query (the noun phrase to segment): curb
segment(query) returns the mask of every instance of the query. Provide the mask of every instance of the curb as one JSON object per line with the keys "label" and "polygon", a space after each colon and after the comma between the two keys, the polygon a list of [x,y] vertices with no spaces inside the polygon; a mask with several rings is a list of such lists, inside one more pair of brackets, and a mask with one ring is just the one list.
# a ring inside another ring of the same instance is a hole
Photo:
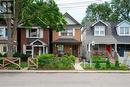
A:
{"label": "curb", "polygon": [[0,73],[129,73],[130,75],[130,71],[119,71],[121,70],[113,71],[108,71],[110,70],[106,71],[98,70],[96,71],[97,70],[93,71],[89,70],[91,71],[87,70],[89,71],[85,70],[87,71],[83,70],[0,70]]}

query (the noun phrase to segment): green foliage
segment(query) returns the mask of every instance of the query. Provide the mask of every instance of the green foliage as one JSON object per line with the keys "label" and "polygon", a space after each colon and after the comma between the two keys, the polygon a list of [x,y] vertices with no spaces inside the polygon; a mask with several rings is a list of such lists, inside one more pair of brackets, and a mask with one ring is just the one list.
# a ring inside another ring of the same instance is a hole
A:
{"label": "green foliage", "polygon": [[120,64],[120,70],[129,70],[128,66],[124,64]]}
{"label": "green foliage", "polygon": [[108,59],[107,58],[106,64],[106,68],[110,68],[111,66],[110,60]]}
{"label": "green foliage", "polygon": [[111,21],[116,22],[124,20],[126,20],[130,21],[130,14],[129,16],[130,12],[130,0],[111,0],[111,3],[107,3],[107,2],[100,4],[96,4],[94,3],[88,6],[88,8],[86,10],[86,15],[82,21],[83,26],[84,25],[88,22],[92,22],[96,21],[97,16],[100,20],[105,21]]}
{"label": "green foliage", "polygon": [[101,63],[105,62],[105,58],[102,56],[92,56],[91,58],[93,63],[100,62]]}
{"label": "green foliage", "polygon": [[27,60],[30,55],[17,52],[16,51],[13,55],[13,57],[17,57],[21,58],[22,61],[27,61]]}
{"label": "green foliage", "polygon": [[115,69],[119,69],[120,65],[118,60],[116,60],[115,63]]}
{"label": "green foliage", "polygon": [[[65,21],[64,17],[61,12],[60,12],[58,7],[54,0],[19,0],[21,1],[17,0],[16,1],[17,4],[19,4],[15,6],[17,6],[17,8],[16,7],[17,11],[16,13],[17,13],[16,15],[18,16],[16,16],[24,26],[31,27],[33,26],[31,25],[36,25],[42,27],[44,29],[50,28],[51,29],[58,31],[60,31],[64,29],[64,25],[66,25],[66,21]],[[32,2],[36,1],[35,2],[35,3]],[[18,8],[17,10],[18,7],[19,9]]]}
{"label": "green foliage", "polygon": [[73,69],[73,66],[75,62],[76,58],[75,56],[71,55],[66,55],[62,57],[60,57],[60,58],[55,56],[52,54],[43,54],[38,57],[39,61],[39,67],[42,69],[59,69],[57,70],[62,69]]}
{"label": "green foliage", "polygon": [[100,69],[101,66],[99,62],[97,61],[95,64],[95,68],[98,69]]}

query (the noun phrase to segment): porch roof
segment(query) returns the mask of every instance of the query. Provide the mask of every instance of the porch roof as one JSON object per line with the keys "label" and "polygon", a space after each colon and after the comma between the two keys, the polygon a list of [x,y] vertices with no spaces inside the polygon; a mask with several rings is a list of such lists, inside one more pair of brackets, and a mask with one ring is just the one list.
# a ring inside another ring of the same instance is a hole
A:
{"label": "porch roof", "polygon": [[77,45],[81,44],[81,41],[75,40],[77,39],[69,38],[60,38],[52,42],[54,44],[72,44],[76,45],[77,43]]}
{"label": "porch roof", "polygon": [[95,36],[97,37],[92,36],[88,36],[90,37],[86,39],[87,41],[86,40],[87,44],[88,44],[92,42],[93,40],[95,43],[96,44],[116,44],[117,43],[116,39],[111,36],[104,37],[100,36]]}

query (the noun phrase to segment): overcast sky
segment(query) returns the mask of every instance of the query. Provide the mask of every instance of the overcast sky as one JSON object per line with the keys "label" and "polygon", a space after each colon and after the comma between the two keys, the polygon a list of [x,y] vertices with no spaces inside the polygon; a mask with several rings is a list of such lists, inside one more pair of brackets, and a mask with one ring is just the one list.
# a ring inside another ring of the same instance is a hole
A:
{"label": "overcast sky", "polygon": [[85,15],[86,7],[92,3],[102,3],[106,1],[110,2],[110,0],[56,0],[56,4],[57,3],[59,7],[61,12],[63,13],[67,12],[74,17],[77,21],[81,22],[82,20]]}

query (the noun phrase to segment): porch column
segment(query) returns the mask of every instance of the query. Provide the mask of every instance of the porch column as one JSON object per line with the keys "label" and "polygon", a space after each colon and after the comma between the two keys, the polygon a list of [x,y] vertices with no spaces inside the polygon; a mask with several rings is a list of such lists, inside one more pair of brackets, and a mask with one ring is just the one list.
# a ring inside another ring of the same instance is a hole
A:
{"label": "porch column", "polygon": [[43,52],[41,53],[45,54],[46,52],[45,51],[45,47],[43,45]]}
{"label": "porch column", "polygon": [[88,56],[90,60],[91,52],[91,44],[89,42],[88,47]]}
{"label": "porch column", "polygon": [[92,44],[88,44],[88,50],[90,53],[91,49],[91,47],[90,49],[91,45]]}
{"label": "porch column", "polygon": [[34,56],[34,46],[32,46],[32,59]]}
{"label": "porch column", "polygon": [[48,47],[46,47],[46,55],[48,52]]}
{"label": "porch column", "polygon": [[115,52],[117,52],[117,44],[115,44]]}

